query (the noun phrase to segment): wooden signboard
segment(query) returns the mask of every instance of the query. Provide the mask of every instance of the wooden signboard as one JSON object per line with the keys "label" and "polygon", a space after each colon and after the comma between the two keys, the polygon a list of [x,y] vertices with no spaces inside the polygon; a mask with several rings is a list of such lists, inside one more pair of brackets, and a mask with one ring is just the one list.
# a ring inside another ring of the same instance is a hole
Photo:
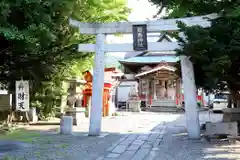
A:
{"label": "wooden signboard", "polygon": [[29,111],[29,82],[27,81],[16,81],[16,110],[19,111],[25,112]]}
{"label": "wooden signboard", "polygon": [[133,25],[133,49],[136,51],[144,51],[148,50],[147,34],[147,25],[143,24],[145,25]]}

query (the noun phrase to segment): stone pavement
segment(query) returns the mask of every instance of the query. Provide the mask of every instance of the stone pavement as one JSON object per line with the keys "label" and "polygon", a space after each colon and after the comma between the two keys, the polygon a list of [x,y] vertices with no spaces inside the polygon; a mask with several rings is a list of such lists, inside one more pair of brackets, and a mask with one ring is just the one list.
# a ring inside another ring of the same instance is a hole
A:
{"label": "stone pavement", "polygon": [[106,150],[110,153],[105,157],[99,157],[98,160],[111,160],[115,159],[122,160],[140,160],[144,159],[149,160],[154,158],[154,153],[158,151],[159,149],[158,147],[164,136],[165,132],[165,127],[164,123],[158,125],[150,132],[143,134],[133,134],[127,135],[123,137],[117,142],[115,143],[109,148]]}
{"label": "stone pavement", "polygon": [[[133,134],[126,136],[122,137],[118,142],[114,143],[111,147],[107,149],[107,154],[104,156],[98,158],[98,160],[111,160],[115,159],[120,160],[179,160],[203,160],[207,159],[230,160],[240,159],[240,152],[236,148],[240,147],[240,145],[230,145],[223,141],[217,141],[210,143],[203,139],[196,141],[188,140],[186,132],[185,118],[184,115],[173,114],[168,117],[175,116],[177,117],[172,118],[173,121],[162,122],[156,126],[150,131],[140,134]],[[203,123],[207,121],[217,122],[222,120],[222,114],[214,114],[207,112],[201,112],[199,116],[200,116],[200,122]],[[160,117],[164,115],[159,114]]]}
{"label": "stone pavement", "polygon": [[[46,135],[44,140],[36,140],[31,147],[9,153],[9,155],[29,160],[48,160],[52,159],[61,160],[128,160],[191,160],[211,160],[215,159],[222,160],[234,160],[240,159],[239,145],[230,145],[225,142],[218,141],[210,143],[203,139],[199,141],[192,141],[187,139],[185,121],[184,115],[176,113],[135,113],[124,116],[104,119],[102,126],[104,132],[105,133],[98,137],[88,137],[86,133],[87,129],[87,124],[83,122],[81,127],[76,129],[77,132],[71,136],[66,136],[55,134]],[[208,112],[201,112],[200,117],[201,124],[205,121],[209,121],[209,116]],[[221,114],[211,114],[210,119],[212,121],[217,121],[221,120],[222,116]]]}

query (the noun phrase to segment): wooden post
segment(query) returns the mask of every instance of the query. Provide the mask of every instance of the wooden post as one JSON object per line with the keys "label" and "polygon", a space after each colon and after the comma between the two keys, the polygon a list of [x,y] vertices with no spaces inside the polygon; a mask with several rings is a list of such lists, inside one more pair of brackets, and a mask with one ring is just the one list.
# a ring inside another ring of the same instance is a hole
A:
{"label": "wooden post", "polygon": [[148,105],[149,92],[149,81],[150,80],[146,79],[146,86],[145,97],[146,103],[146,107],[148,107],[149,103]]}
{"label": "wooden post", "polygon": [[157,99],[156,90],[156,80],[154,78],[153,83],[153,92],[154,96],[153,94],[153,99],[156,100]]}

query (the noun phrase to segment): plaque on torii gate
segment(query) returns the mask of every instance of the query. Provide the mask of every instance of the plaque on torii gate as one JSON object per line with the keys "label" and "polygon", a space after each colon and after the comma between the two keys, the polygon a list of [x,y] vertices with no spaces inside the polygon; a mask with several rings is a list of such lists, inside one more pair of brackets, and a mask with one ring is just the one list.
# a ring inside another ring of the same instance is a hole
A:
{"label": "plaque on torii gate", "polygon": [[[102,23],[87,23],[75,21],[70,19],[70,23],[71,25],[79,28],[79,32],[83,34],[96,35],[96,44],[79,44],[78,49],[79,52],[95,52],[93,80],[93,88],[92,103],[90,119],[89,134],[96,136],[100,134],[101,130],[102,108],[102,98],[104,83],[104,56],[105,52],[134,52],[137,50],[152,51],[150,52],[161,51],[172,51],[180,47],[177,42],[149,42],[145,39],[144,44],[140,47],[135,44],[135,47],[132,43],[118,44],[105,44],[106,36],[108,34],[114,34],[119,33],[128,34],[132,34],[133,32],[134,25],[142,26],[146,24],[146,33],[159,33],[162,31],[172,31],[179,30],[177,25],[177,21],[182,21],[188,26],[198,25],[206,28],[207,27],[211,26],[211,23],[204,18],[212,19],[216,18],[218,14],[210,14],[210,15],[191,17],[182,18],[176,19],[164,19],[152,21],[138,22],[124,22]],[[194,77],[193,66],[191,62],[188,57],[184,56],[180,56],[184,90],[186,119],[188,134],[189,139],[200,139],[200,128],[197,105],[196,96],[196,89]]]}
{"label": "plaque on torii gate", "polygon": [[146,51],[148,50],[147,35],[147,25],[145,24],[143,25],[135,25],[131,26],[133,27],[133,50],[136,51]]}

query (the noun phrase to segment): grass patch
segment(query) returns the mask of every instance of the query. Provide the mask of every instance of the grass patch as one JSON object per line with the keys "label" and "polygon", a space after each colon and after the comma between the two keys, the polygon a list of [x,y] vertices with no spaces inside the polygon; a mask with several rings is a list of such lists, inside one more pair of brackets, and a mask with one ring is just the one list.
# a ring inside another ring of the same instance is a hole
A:
{"label": "grass patch", "polygon": [[118,112],[116,112],[111,115],[113,116],[122,116],[124,115]]}
{"label": "grass patch", "polygon": [[64,149],[68,147],[70,145],[66,144],[62,143],[63,144],[59,144],[58,147],[59,148],[60,148]]}
{"label": "grass patch", "polygon": [[27,130],[20,128],[22,129],[15,129],[15,130],[11,132],[7,132],[4,134],[0,134],[0,140],[12,140],[24,142],[32,142],[37,138],[43,136],[43,135],[39,133],[41,132],[35,131],[31,131]]}

